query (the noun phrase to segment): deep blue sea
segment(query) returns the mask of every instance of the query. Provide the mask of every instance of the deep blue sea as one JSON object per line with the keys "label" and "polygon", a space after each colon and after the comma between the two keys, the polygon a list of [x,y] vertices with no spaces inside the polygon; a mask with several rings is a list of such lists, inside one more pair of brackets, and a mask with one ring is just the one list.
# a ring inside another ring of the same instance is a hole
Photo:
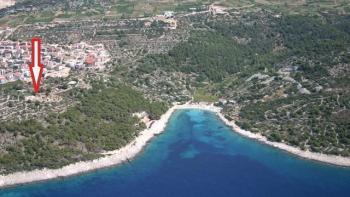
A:
{"label": "deep blue sea", "polygon": [[180,110],[173,113],[165,132],[152,140],[141,154],[130,163],[73,177],[11,188],[0,191],[0,196],[44,196],[53,197],[57,196],[70,197],[108,196],[177,197],[185,196],[202,197],[210,196],[215,197],[226,196],[267,196],[271,197],[298,196],[333,196],[337,197],[350,196],[350,168],[344,168],[327,165],[301,159],[284,152],[245,138],[233,132],[213,113],[200,110]]}

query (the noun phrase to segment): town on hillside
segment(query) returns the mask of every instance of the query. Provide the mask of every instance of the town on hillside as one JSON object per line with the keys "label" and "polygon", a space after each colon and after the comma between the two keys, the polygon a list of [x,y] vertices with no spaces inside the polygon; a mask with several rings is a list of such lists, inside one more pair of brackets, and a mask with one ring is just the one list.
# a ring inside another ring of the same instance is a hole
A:
{"label": "town on hillside", "polygon": [[[53,44],[43,44],[41,52],[42,56],[42,63],[44,66],[44,72],[43,74],[44,78],[51,77],[67,77],[71,69],[80,70],[103,70],[105,63],[110,60],[109,54],[102,44],[98,45],[89,45],[83,42],[68,46]],[[11,82],[18,80],[26,81],[30,81],[30,73],[28,67],[31,62],[31,50],[32,50],[30,42],[0,41],[0,84]]]}

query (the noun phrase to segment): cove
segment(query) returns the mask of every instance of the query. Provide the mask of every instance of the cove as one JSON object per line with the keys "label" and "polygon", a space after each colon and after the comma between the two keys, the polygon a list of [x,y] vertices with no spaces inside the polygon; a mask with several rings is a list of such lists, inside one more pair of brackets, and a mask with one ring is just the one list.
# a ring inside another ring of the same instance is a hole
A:
{"label": "cove", "polygon": [[72,196],[155,196],[254,196],[350,196],[350,169],[328,165],[317,162],[302,159],[282,151],[241,136],[235,133],[227,126],[212,112],[194,109],[190,110],[178,110],[174,112],[164,132],[149,143],[143,152],[130,162],[118,166],[64,179],[26,185],[0,190],[0,196],[48,196],[52,197],[59,196],[67,197]]}

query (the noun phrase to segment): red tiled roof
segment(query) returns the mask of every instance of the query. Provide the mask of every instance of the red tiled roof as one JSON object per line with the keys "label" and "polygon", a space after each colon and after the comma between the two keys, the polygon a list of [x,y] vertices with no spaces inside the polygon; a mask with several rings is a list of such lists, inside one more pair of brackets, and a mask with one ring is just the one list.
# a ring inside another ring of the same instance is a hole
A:
{"label": "red tiled roof", "polygon": [[87,64],[95,64],[96,60],[95,55],[91,54],[89,54],[86,59],[85,62]]}

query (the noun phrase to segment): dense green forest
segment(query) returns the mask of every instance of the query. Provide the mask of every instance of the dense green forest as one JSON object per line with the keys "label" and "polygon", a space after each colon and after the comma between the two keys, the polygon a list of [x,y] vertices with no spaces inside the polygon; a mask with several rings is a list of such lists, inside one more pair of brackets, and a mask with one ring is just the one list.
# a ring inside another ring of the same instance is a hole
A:
{"label": "dense green forest", "polygon": [[[236,105],[224,106],[226,113],[233,113],[238,124],[244,128],[256,132],[260,132],[271,140],[276,141],[283,141],[294,146],[313,151],[348,156],[350,152],[349,118],[350,98],[349,73],[350,53],[350,35],[348,22],[349,16],[326,14],[316,16],[288,15],[277,17],[267,12],[243,14],[240,20],[214,19],[210,17],[194,18],[201,30],[193,30],[189,38],[175,47],[165,54],[155,54],[149,55],[139,61],[138,73],[148,75],[158,69],[168,72],[182,72],[197,78],[196,83],[204,82],[199,87],[214,95],[235,101]],[[247,79],[255,74],[271,77],[271,80],[261,81]],[[288,74],[281,74],[280,69],[288,69]],[[301,88],[308,89],[307,93],[299,93]],[[234,107],[239,108],[238,113],[234,111]],[[194,88],[199,84],[191,84]],[[209,29],[204,32],[203,27]],[[195,93],[194,98],[198,100]]]}
{"label": "dense green forest", "polygon": [[101,83],[97,83],[91,90],[86,90],[74,93],[80,101],[80,104],[60,114],[54,113],[48,114],[45,120],[28,120],[20,122],[15,121],[11,122],[2,122],[0,125],[0,133],[10,133],[19,138],[24,138],[15,144],[6,147],[6,153],[0,155],[0,172],[8,173],[19,170],[28,170],[45,167],[56,168],[74,162],[98,157],[100,152],[117,149],[131,141],[137,134],[141,130],[145,128],[145,125],[138,124],[139,120],[131,114],[135,112],[145,111],[149,113],[152,118],[156,119],[168,109],[166,103],[151,102],[143,97],[141,94],[124,85],[113,84],[107,86]]}
{"label": "dense green forest", "polygon": [[253,64],[254,59],[246,58],[250,56],[249,48],[245,46],[233,45],[230,39],[217,33],[207,32],[193,32],[189,40],[184,43],[178,45],[171,50],[170,50],[168,54],[162,54],[150,55],[141,61],[142,65],[139,68],[138,72],[148,73],[160,67],[168,71],[179,71],[187,73],[197,73],[214,81],[219,81],[229,74],[232,73],[238,72],[242,66]]}
{"label": "dense green forest", "polygon": [[[325,22],[319,17],[309,17],[296,15],[277,18],[270,17],[266,19],[269,23],[261,23],[255,22],[247,25],[245,20],[236,24],[229,21],[206,20],[206,24],[215,31],[193,31],[189,39],[175,47],[166,54],[153,54],[148,56],[140,61],[141,65],[138,71],[142,73],[147,73],[151,72],[157,68],[162,68],[168,71],[179,71],[187,73],[197,73],[202,77],[204,76],[215,82],[221,81],[229,75],[237,72],[250,73],[268,68],[278,69],[279,63],[285,59],[293,56],[306,57],[312,61],[317,61],[316,65],[309,65],[304,62],[295,62],[301,63],[305,73],[312,73],[313,77],[319,74],[325,74],[326,67],[340,62],[345,63],[349,63],[350,59],[349,53],[344,53],[347,49],[350,43],[350,37],[345,19],[341,21],[333,21]],[[275,45],[283,45],[284,50],[278,51],[274,50]],[[233,37],[243,38],[247,38],[246,41],[236,42]],[[341,58],[335,58],[338,54]]]}

